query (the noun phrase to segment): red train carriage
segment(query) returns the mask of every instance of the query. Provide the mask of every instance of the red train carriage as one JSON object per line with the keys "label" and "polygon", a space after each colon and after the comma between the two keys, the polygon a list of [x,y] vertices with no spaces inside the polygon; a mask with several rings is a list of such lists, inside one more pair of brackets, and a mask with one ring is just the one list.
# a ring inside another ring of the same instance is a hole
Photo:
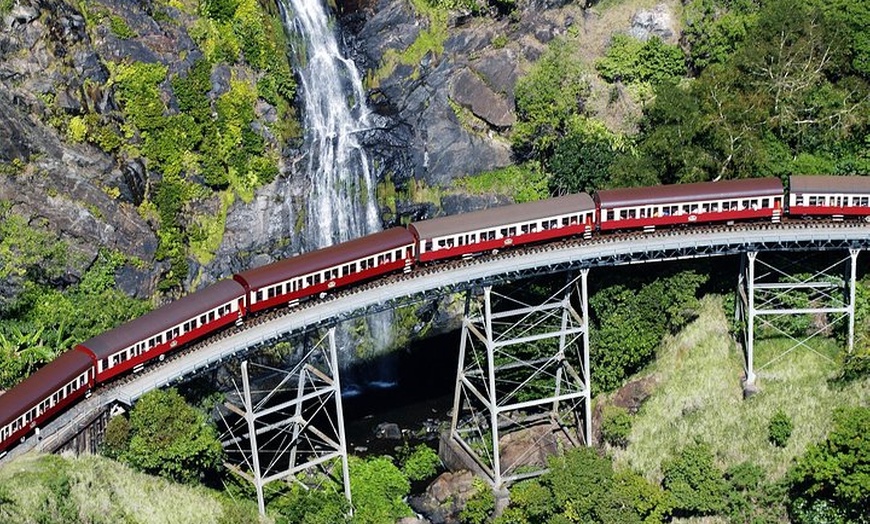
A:
{"label": "red train carriage", "polygon": [[240,273],[233,277],[246,289],[248,311],[258,311],[286,303],[296,304],[301,299],[356,282],[399,270],[410,271],[415,255],[415,239],[406,229],[398,227],[304,254]]}
{"label": "red train carriage", "polygon": [[244,317],[244,288],[234,280],[226,279],[182,298],[140,317],[90,339],[76,347],[94,359],[98,383],[118,374],[134,368],[176,347],[236,321]]}
{"label": "red train carriage", "polygon": [[870,217],[870,176],[790,176],[789,214],[795,216],[830,216],[842,218],[846,216],[859,216]]}
{"label": "red train carriage", "polygon": [[13,388],[0,396],[0,453],[24,437],[41,423],[65,408],[69,403],[82,396],[94,385],[93,363],[89,357],[75,350],[71,350],[64,353]]}
{"label": "red train carriage", "polygon": [[598,208],[600,227],[602,231],[620,229],[638,229],[653,230],[656,226],[769,218],[775,221],[780,221],[783,205],[783,186],[778,178],[732,180],[636,188],[627,188],[597,191],[595,198]]}
{"label": "red train carriage", "polygon": [[502,248],[508,246],[578,235],[591,236],[595,222],[595,205],[589,194],[581,193],[549,199],[488,209],[470,213],[442,217],[410,224],[409,228],[418,240],[419,260],[423,262],[455,257]]}

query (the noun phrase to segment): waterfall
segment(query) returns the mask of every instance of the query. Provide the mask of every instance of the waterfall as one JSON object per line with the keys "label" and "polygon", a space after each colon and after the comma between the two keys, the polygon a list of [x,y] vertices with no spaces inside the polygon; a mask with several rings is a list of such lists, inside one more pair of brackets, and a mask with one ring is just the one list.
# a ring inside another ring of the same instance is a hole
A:
{"label": "waterfall", "polygon": [[[293,50],[300,76],[305,115],[304,125],[307,153],[306,176],[310,185],[304,233],[308,250],[323,247],[378,231],[381,227],[374,195],[374,182],[368,157],[358,138],[371,127],[369,110],[360,74],[353,61],[342,56],[331,21],[321,0],[280,0],[285,26],[300,39]],[[391,343],[392,313],[387,312],[367,318],[368,332],[378,351]],[[340,346],[350,348],[357,345],[346,329],[339,336]],[[345,362],[354,357],[349,354],[343,354]]]}
{"label": "waterfall", "polygon": [[359,72],[351,59],[343,58],[326,9],[319,0],[282,0],[282,12],[286,27],[299,36],[303,46],[295,50],[305,108],[305,144],[308,150],[306,171],[310,187],[306,217],[305,238],[308,249],[315,249],[378,231],[380,226],[369,159],[358,139],[358,134],[370,129],[370,114]]}

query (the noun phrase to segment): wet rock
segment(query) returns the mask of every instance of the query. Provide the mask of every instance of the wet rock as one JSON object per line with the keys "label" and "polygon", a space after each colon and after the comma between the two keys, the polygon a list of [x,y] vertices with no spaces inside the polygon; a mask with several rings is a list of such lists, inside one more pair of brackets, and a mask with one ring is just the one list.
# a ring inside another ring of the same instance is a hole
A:
{"label": "wet rock", "polygon": [[375,429],[375,438],[385,440],[398,440],[402,438],[402,432],[397,424],[385,422],[379,424]]}

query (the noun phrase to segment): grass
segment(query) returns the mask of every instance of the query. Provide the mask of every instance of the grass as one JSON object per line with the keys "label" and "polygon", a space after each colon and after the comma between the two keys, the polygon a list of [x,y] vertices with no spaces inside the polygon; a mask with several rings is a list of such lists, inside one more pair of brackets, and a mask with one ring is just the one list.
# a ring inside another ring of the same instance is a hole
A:
{"label": "grass", "polygon": [[[145,524],[217,523],[224,522],[230,509],[238,515],[239,505],[206,488],[186,486],[136,472],[121,464],[98,456],[71,457],[67,456],[28,454],[13,461],[0,469],[0,487],[5,499],[0,505],[0,513],[4,523],[57,521],[59,514],[74,515],[73,521],[87,523],[104,523],[133,522]],[[253,502],[244,504],[245,522],[257,522],[257,506]],[[62,488],[59,480],[68,481]]]}
{"label": "grass", "polygon": [[[740,380],[742,374],[742,356],[728,333],[728,326],[721,299],[709,297],[703,300],[700,317],[679,334],[663,342],[654,371],[658,377],[657,386],[634,420],[627,449],[614,452],[617,463],[645,473],[651,480],[660,480],[661,465],[685,445],[699,438],[709,443],[723,468],[749,460],[764,468],[771,479],[781,478],[794,458],[802,454],[809,444],[822,440],[831,424],[833,410],[840,405],[870,405],[870,380],[860,381],[841,388],[829,383],[839,370],[836,363],[803,347],[757,371],[760,393],[743,401]],[[786,446],[779,449],[768,441],[768,421],[779,408],[793,420],[794,430]],[[791,346],[787,341],[776,339],[756,342],[758,362],[762,364]],[[818,339],[819,353],[830,354],[838,351],[835,341]]]}

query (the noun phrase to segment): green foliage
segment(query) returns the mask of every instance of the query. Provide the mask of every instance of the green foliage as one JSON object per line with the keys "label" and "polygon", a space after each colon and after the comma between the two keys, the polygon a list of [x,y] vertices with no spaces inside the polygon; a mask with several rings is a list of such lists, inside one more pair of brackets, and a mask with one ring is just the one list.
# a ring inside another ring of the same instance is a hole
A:
{"label": "green foliage", "polygon": [[568,125],[572,117],[582,114],[584,99],[590,93],[585,71],[579,57],[570,41],[558,39],[552,42],[544,54],[525,77],[518,80],[515,92],[518,122],[514,125],[512,141],[515,153],[522,159],[536,159],[545,163],[559,139],[568,131]]}
{"label": "green foliage", "polygon": [[116,15],[109,15],[108,17],[110,30],[117,38],[124,40],[134,38],[139,35],[131,29],[123,17]]}
{"label": "green foliage", "polygon": [[495,507],[495,497],[489,485],[479,478],[474,478],[472,486],[474,491],[472,495],[468,500],[465,507],[460,512],[459,519],[462,524],[483,524],[489,521],[492,513]]}
{"label": "green foliage", "polygon": [[[0,200],[0,280],[19,280],[23,278],[38,282],[46,282],[61,276],[66,266],[68,247],[65,242],[43,228],[38,222],[32,225],[19,215],[13,213],[8,202]],[[4,310],[2,306],[4,302],[0,299],[0,312]]]}
{"label": "green foliage", "polygon": [[601,436],[603,441],[613,446],[620,447],[624,447],[628,444],[628,440],[631,430],[631,416],[625,408],[609,405],[604,407],[602,415],[601,430]]}
{"label": "green foliage", "polygon": [[637,473],[627,470],[614,471],[610,459],[600,455],[592,448],[578,448],[567,451],[564,456],[550,458],[550,471],[539,479],[518,484],[511,491],[511,504],[500,518],[495,521],[499,524],[529,524],[542,522],[555,523],[575,523],[579,522],[615,524],[636,523],[652,524],[662,522],[670,512],[671,503],[667,494],[658,486],[649,482]]}
{"label": "green foliage", "polygon": [[723,474],[714,464],[714,458],[708,444],[698,442],[681,450],[675,459],[667,462],[663,465],[663,485],[673,498],[674,508],[677,513],[687,516],[696,516],[716,514],[725,509],[727,486]]}
{"label": "green foliage", "polygon": [[791,511],[792,518],[799,523],[820,522],[820,516],[827,516],[830,522],[860,522],[866,515],[866,510],[870,501],[870,438],[870,408],[864,407],[838,409],[834,415],[834,427],[824,442],[810,447],[789,472]]}
{"label": "green foliage", "polygon": [[849,0],[818,0],[811,3],[815,7],[820,9],[826,21],[834,30],[842,46],[838,50],[844,54],[844,58],[848,63],[850,68],[865,78],[870,78],[870,37],[867,33],[867,29],[870,25],[870,6],[865,2],[856,2]]}
{"label": "green foliage", "polygon": [[494,521],[498,524],[520,524],[546,521],[547,517],[555,513],[558,509],[553,498],[550,490],[538,480],[531,480],[514,484],[510,490],[510,507],[505,510],[501,517]]}
{"label": "green foliage", "polygon": [[166,390],[154,390],[142,396],[130,413],[130,424],[131,436],[128,448],[119,458],[139,470],[183,482],[194,482],[219,469],[222,463],[223,451],[215,430],[208,422],[204,414],[189,406],[174,389]]}
{"label": "green foliage", "polygon": [[865,351],[856,351],[851,353],[847,353],[843,358],[842,370],[839,379],[844,382],[851,382],[870,377],[870,355]]}
{"label": "green foliage", "polygon": [[596,68],[601,76],[607,81],[612,82],[620,81],[624,83],[649,82],[654,85],[666,82],[675,82],[685,74],[684,58],[681,49],[674,45],[665,44],[659,37],[653,37],[644,42],[624,34],[617,34],[613,36],[604,57],[596,63]]}
{"label": "green foliage", "polygon": [[636,149],[613,162],[614,183],[666,183],[762,176],[783,176],[816,168],[847,175],[866,168],[866,139],[870,125],[870,84],[854,49],[861,46],[866,8],[840,2],[835,6],[814,0],[771,0],[757,8],[748,2],[728,3],[727,9],[707,0],[698,0],[690,5],[686,16],[693,17],[696,34],[687,36],[694,46],[691,59],[702,72],[694,82],[677,85],[666,83],[658,87],[655,100],[645,108]]}
{"label": "green foliage", "polygon": [[14,0],[0,0],[0,15],[4,15],[9,12],[14,4]]}
{"label": "green foliage", "polygon": [[706,276],[690,271],[660,277],[647,284],[636,283],[615,285],[597,292],[590,300],[594,323],[592,346],[597,349],[591,356],[596,373],[592,375],[595,388],[606,391],[616,388],[629,376],[650,361],[665,333],[674,333],[690,320],[698,306],[696,295],[698,289],[706,280]]}
{"label": "green foliage", "polygon": [[432,477],[438,470],[441,466],[441,461],[436,451],[424,444],[420,444],[414,448],[403,462],[401,469],[407,478],[412,481],[420,481]]}
{"label": "green foliage", "polygon": [[[121,255],[102,252],[77,285],[61,290],[50,287],[45,283],[28,279],[23,281],[20,294],[11,299],[4,319],[0,316],[0,387],[6,388],[16,383],[62,352],[70,349],[75,342],[85,340],[122,322],[145,313],[150,308],[146,302],[130,298],[115,288],[114,273],[125,262]],[[50,267],[51,261],[46,261],[44,268]]]}
{"label": "green foliage", "polygon": [[131,428],[129,420],[124,416],[113,416],[106,425],[102,453],[109,458],[117,459],[128,450],[131,436]]}
{"label": "green foliage", "polygon": [[570,118],[566,134],[557,142],[552,156],[547,167],[551,174],[549,185],[551,193],[558,194],[588,192],[606,187],[609,169],[622,145],[621,138],[611,132],[600,121],[578,116]]}
{"label": "green foliage", "polygon": [[276,524],[336,524],[348,522],[348,504],[343,494],[338,491],[338,485],[330,484],[324,487],[315,489],[306,489],[298,483],[291,483],[281,495],[269,503],[268,507],[269,511],[275,511],[280,515],[276,520]]}
{"label": "green foliage", "polygon": [[785,447],[793,431],[793,424],[791,419],[783,410],[778,410],[771,418],[768,425],[768,438],[776,447]]}
{"label": "green foliage", "polygon": [[386,522],[392,522],[402,517],[412,515],[411,509],[404,500],[410,491],[410,482],[388,457],[377,457],[364,460],[352,457],[350,461],[350,481],[354,513],[352,521],[355,524],[380,524]]}
{"label": "green foliage", "polygon": [[538,200],[548,197],[547,186],[547,177],[537,162],[531,161],[524,164],[510,166],[455,180],[457,187],[473,194],[508,194],[518,203]]}
{"label": "green foliage", "polygon": [[744,40],[756,21],[757,4],[749,0],[733,2],[728,2],[730,9],[725,9],[720,0],[694,0],[685,6],[683,14],[684,24],[683,35],[690,48],[689,61],[696,70],[700,71],[711,65],[725,62]]}

